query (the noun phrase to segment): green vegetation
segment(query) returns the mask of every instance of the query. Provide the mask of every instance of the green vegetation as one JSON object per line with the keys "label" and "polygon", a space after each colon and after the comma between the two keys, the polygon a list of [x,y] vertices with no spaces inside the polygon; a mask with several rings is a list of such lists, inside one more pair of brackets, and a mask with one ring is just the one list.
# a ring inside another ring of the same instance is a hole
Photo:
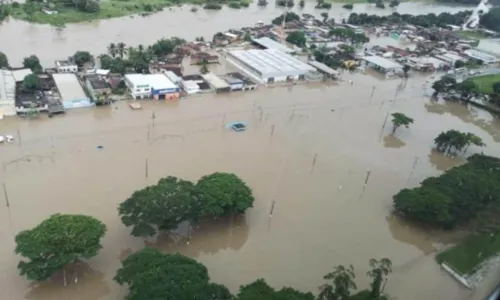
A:
{"label": "green vegetation", "polygon": [[315,6],[316,9],[331,9],[332,5],[330,2],[326,2],[325,0],[316,0],[317,2]]}
{"label": "green vegetation", "polygon": [[[206,267],[195,260],[179,254],[164,254],[156,249],[146,248],[131,255],[122,261],[122,265],[113,279],[121,285],[127,285],[129,292],[125,299],[130,300],[170,299],[185,300],[197,299],[202,300],[316,300],[311,292],[302,292],[290,287],[286,287],[276,290],[268,285],[264,279],[259,279],[249,284],[241,286],[237,295],[232,295],[225,286],[211,282]],[[321,286],[318,300],[388,300],[389,296],[383,293],[383,284],[391,270],[391,261],[385,258],[380,260],[370,259],[370,270],[367,274],[372,280],[370,289],[361,291],[351,296],[356,289],[354,269],[351,265],[348,269],[341,265],[335,267],[333,272],[329,273],[323,277],[328,282]]]}
{"label": "green vegetation", "polygon": [[485,39],[489,37],[485,34],[479,31],[467,30],[457,30],[459,31],[455,31],[454,33],[461,38],[470,39]]}
{"label": "green vegetation", "polygon": [[202,217],[219,217],[234,214],[243,213],[253,205],[254,198],[249,187],[240,179],[236,175],[227,173],[215,173],[202,177],[196,184],[170,176],[162,179],[156,184],[134,192],[129,198],[119,205],[118,211],[122,221],[127,227],[132,226],[131,234],[135,236],[151,236],[162,230],[173,230],[183,221],[194,221]]}
{"label": "green vegetation", "polygon": [[22,88],[25,92],[33,92],[41,88],[41,84],[40,80],[36,74],[29,74],[23,79]]}
{"label": "green vegetation", "polygon": [[140,45],[136,48],[128,47],[123,43],[117,43],[119,44],[111,43],[108,47],[108,54],[103,54],[98,57],[102,68],[109,69],[111,73],[124,74],[127,69],[132,69],[139,73],[144,73],[149,71],[149,66],[148,62],[156,58],[160,58],[173,52],[176,47],[185,43],[187,41],[176,37],[168,39],[161,39],[146,48],[142,45]]}
{"label": "green vegetation", "polygon": [[482,235],[474,235],[468,238],[463,242],[437,255],[436,258],[439,263],[444,262],[452,267],[456,271],[462,275],[471,274],[479,267],[481,263],[496,255],[496,254],[500,252],[500,235],[494,235],[484,234]]}
{"label": "green vegetation", "polygon": [[358,25],[369,25],[392,24],[408,24],[425,27],[431,27],[435,26],[442,27],[448,25],[462,25],[470,15],[472,11],[462,11],[454,14],[446,13],[442,13],[438,15],[434,14],[420,15],[414,15],[394,13],[387,16],[370,15],[363,13],[359,14],[355,13],[351,13],[347,21],[349,24]]}
{"label": "green vegetation", "polygon": [[94,63],[94,59],[92,55],[87,51],[78,51],[73,55],[73,59],[76,64],[78,67],[82,67],[86,64],[92,64]]}
{"label": "green vegetation", "polygon": [[9,5],[5,4],[1,3],[3,4],[0,4],[0,23],[4,21],[6,17],[7,18],[10,15],[11,11],[11,7]]}
{"label": "green vegetation", "polygon": [[352,10],[353,8],[353,4],[349,3],[342,6],[344,9]]}
{"label": "green vegetation", "polygon": [[[438,177],[431,177],[423,181],[420,187],[402,190],[393,197],[395,212],[409,219],[439,228],[451,229],[478,219],[478,215],[484,220],[483,212],[493,211],[500,206],[500,187],[497,183],[500,179],[500,159],[488,156],[475,154],[469,157],[466,164],[451,169]],[[498,215],[490,217],[498,219]]]}
{"label": "green vegetation", "polygon": [[286,14],[286,18],[283,14],[278,17],[277,17],[272,20],[272,24],[276,25],[280,25],[283,23],[283,19],[285,18],[285,22],[297,21],[300,20],[300,16],[292,12],[290,12]]}
{"label": "green vegetation", "polygon": [[393,127],[392,134],[394,135],[396,131],[400,126],[404,126],[409,129],[409,125],[413,123],[414,121],[413,119],[409,117],[402,113],[397,112],[390,115],[394,118],[392,119]]}
{"label": "green vegetation", "polygon": [[28,279],[37,281],[46,280],[66,266],[92,257],[98,254],[99,250],[101,249],[100,240],[104,235],[106,231],[105,225],[100,221],[90,216],[78,215],[69,215],[55,214],[48,218],[31,230],[24,230],[17,234],[15,238],[16,245],[15,252],[28,260],[19,262],[18,267],[21,275],[26,275]]}
{"label": "green vegetation", "polygon": [[[119,17],[135,14],[147,14],[160,11],[167,7],[186,3],[202,5],[207,9],[220,9],[222,5],[228,3],[226,0],[213,1],[199,0],[114,0],[105,1],[81,0],[81,3],[87,3],[87,5],[72,5],[76,1],[67,2],[56,0],[49,1],[48,5],[41,1],[33,0],[26,3],[27,4],[9,5],[8,7],[10,15],[15,18],[37,23],[49,24],[57,26],[61,26],[67,23],[73,23],[90,21],[98,19],[103,19]],[[231,6],[248,7],[250,0],[231,0]],[[44,7],[50,10],[56,10],[58,14],[47,14],[40,10]]]}
{"label": "green vegetation", "polygon": [[9,64],[7,56],[2,52],[0,52],[0,68],[8,68],[9,66]]}
{"label": "green vegetation", "polygon": [[192,299],[215,300],[230,300],[232,296],[226,287],[218,284],[210,283],[207,268],[203,265],[195,260],[178,254],[163,254],[158,249],[146,248],[127,257],[123,262],[114,279],[121,285],[127,284],[129,292],[125,299],[130,300],[171,299],[187,300]]}
{"label": "green vegetation", "polygon": [[491,94],[495,93],[494,88],[493,88],[495,84],[496,83],[500,82],[500,74],[495,74],[493,75],[487,75],[483,76],[475,77],[471,80],[478,86],[479,92],[480,92],[484,94]]}
{"label": "green vegetation", "polygon": [[500,7],[494,7],[487,13],[482,16],[479,23],[488,29],[495,31],[500,31]]}
{"label": "green vegetation", "polygon": [[306,37],[304,32],[302,31],[295,31],[287,35],[286,41],[292,44],[296,45],[300,47],[305,47],[306,45]]}
{"label": "green vegetation", "polygon": [[482,93],[474,78],[465,80],[459,83],[458,84],[452,76],[448,76],[444,75],[441,79],[434,82],[432,86],[435,95],[442,93],[456,92],[460,94],[459,100],[466,102],[472,101],[472,98]]}
{"label": "green vegetation", "polygon": [[460,152],[461,151],[466,152],[470,145],[474,145],[478,147],[484,147],[485,145],[480,137],[472,133],[466,133],[460,132],[456,130],[450,130],[440,133],[434,140],[437,150],[447,154]]}
{"label": "green vegetation", "polygon": [[44,70],[43,69],[37,56],[36,55],[32,55],[28,57],[25,57],[23,60],[23,67],[31,69],[32,72],[35,73],[40,73]]}

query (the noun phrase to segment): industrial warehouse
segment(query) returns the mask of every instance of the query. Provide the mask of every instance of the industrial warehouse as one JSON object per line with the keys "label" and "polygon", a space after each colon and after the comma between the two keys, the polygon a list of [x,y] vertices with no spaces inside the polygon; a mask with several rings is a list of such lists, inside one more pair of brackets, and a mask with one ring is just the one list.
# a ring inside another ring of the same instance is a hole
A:
{"label": "industrial warehouse", "polygon": [[228,52],[226,57],[229,62],[233,64],[242,71],[253,78],[262,83],[270,83],[294,80],[305,80],[308,73],[316,72],[315,68],[295,58],[290,55],[275,49],[271,49],[261,50],[254,49],[250,50],[233,50]]}

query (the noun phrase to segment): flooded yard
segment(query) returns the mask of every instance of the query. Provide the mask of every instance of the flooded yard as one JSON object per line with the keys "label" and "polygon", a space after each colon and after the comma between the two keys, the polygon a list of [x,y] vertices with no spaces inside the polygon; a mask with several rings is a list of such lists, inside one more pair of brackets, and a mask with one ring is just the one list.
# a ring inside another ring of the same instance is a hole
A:
{"label": "flooded yard", "polygon": [[[492,285],[486,283],[477,291],[465,290],[435,263],[433,253],[444,244],[456,240],[456,234],[423,231],[409,226],[391,215],[392,196],[403,188],[417,185],[421,180],[460,163],[465,159],[444,157],[432,151],[433,139],[442,131],[453,129],[474,132],[486,142],[485,154],[499,155],[500,122],[487,113],[455,104],[436,103],[423,96],[423,78],[410,78],[405,84],[398,80],[381,81],[370,76],[354,75],[354,86],[342,83],[327,85],[321,83],[288,87],[262,88],[254,92],[194,96],[175,102],[143,102],[143,111],[131,111],[125,103],[116,103],[109,107],[70,110],[65,116],[32,120],[9,118],[0,122],[0,134],[20,134],[15,143],[0,146],[1,182],[5,183],[9,204],[0,195],[0,287],[6,299],[67,300],[123,299],[127,291],[112,281],[122,258],[146,245],[158,247],[168,252],[179,252],[197,259],[208,267],[212,280],[227,285],[233,292],[242,284],[264,277],[274,287],[288,286],[316,292],[324,274],[337,264],[353,264],[357,271],[358,286],[366,287],[369,280],[365,276],[370,258],[388,257],[392,260],[394,272],[390,277],[386,290],[395,297],[406,300],[435,299],[481,299]],[[190,235],[162,235],[156,239],[145,240],[132,237],[118,217],[117,206],[135,190],[154,183],[163,176],[171,175],[191,180],[216,171],[233,172],[248,182],[256,197],[255,205],[244,217],[199,224]],[[14,237],[20,230],[31,228],[50,215],[56,212],[90,214],[105,222],[108,228],[100,255],[78,267],[78,280],[69,272],[70,284],[65,288],[60,280],[34,285],[18,275],[16,267],[19,259],[14,253]],[[392,138],[390,118],[382,131],[387,114],[398,111],[416,119],[409,129],[400,128]],[[248,122],[246,132],[229,132],[223,124],[236,121]],[[275,204],[272,219],[269,215],[273,200]]]}

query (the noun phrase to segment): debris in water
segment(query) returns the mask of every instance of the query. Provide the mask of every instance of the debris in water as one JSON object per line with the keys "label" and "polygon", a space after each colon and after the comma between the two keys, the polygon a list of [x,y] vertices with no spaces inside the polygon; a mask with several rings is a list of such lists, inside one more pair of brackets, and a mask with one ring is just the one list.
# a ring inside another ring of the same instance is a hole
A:
{"label": "debris in water", "polygon": [[98,146],[97,147],[98,150],[102,150],[105,148],[101,145],[100,145]]}

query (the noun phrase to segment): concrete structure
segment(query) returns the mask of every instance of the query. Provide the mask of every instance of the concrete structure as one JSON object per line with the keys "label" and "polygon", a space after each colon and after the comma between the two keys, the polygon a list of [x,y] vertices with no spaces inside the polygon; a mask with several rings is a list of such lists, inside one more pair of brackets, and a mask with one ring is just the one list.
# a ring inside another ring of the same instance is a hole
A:
{"label": "concrete structure", "polygon": [[168,77],[163,74],[151,74],[149,75],[145,75],[151,87],[151,93],[152,97],[156,100],[163,99],[169,100],[178,99],[180,96],[180,89],[177,85],[170,81]]}
{"label": "concrete structure", "polygon": [[201,92],[201,90],[199,86],[195,81],[191,80],[182,80],[181,82],[181,86],[186,93],[189,94],[195,94]]}
{"label": "concrete structure", "polygon": [[400,64],[388,59],[378,56],[366,56],[361,58],[362,60],[367,62],[368,66],[372,67],[385,73],[395,73],[402,72],[404,67]]}
{"label": "concrete structure", "polygon": [[16,115],[15,102],[15,96],[16,82],[13,75],[11,71],[7,70],[0,70],[0,119],[3,119],[4,116],[11,116]]}
{"label": "concrete structure", "polygon": [[135,99],[149,98],[151,97],[155,99],[175,99],[179,98],[179,87],[171,81],[169,79],[166,75],[162,74],[126,74],[125,77],[125,82],[130,91],[131,96]]}
{"label": "concrete structure", "polygon": [[78,67],[75,63],[71,62],[68,60],[61,60],[59,61],[55,61],[55,66],[57,70],[58,73],[75,73],[78,71]]}
{"label": "concrete structure", "polygon": [[111,89],[104,78],[102,78],[96,75],[90,75],[92,76],[87,76],[85,80],[88,88],[91,92],[91,93],[95,95],[99,94],[103,95],[107,95],[111,93]]}
{"label": "concrete structure", "polygon": [[463,52],[469,57],[469,58],[474,60],[481,61],[485,64],[491,64],[495,63],[499,61],[497,57],[494,56],[481,51],[470,49]]}
{"label": "concrete structure", "polygon": [[254,79],[263,83],[271,83],[292,80],[305,80],[305,74],[312,71],[315,71],[315,68],[281,51],[273,49],[268,49],[266,50],[237,50],[229,51],[226,56],[227,60]]}
{"label": "concrete structure", "polygon": [[232,89],[228,83],[212,73],[206,73],[208,74],[203,74],[202,76],[210,85],[217,93],[224,92],[228,92]]}
{"label": "concrete structure", "polygon": [[450,66],[453,67],[457,61],[467,62],[466,61],[468,60],[458,55],[449,52],[439,55],[435,55],[434,57],[441,60],[445,62]]}
{"label": "concrete structure", "polygon": [[174,84],[179,85],[182,79],[173,72],[171,71],[165,71],[164,73],[167,78],[174,83]]}
{"label": "concrete structure", "polygon": [[64,74],[53,74],[52,76],[62,100],[62,103],[65,109],[74,108],[87,107],[92,106],[91,100],[85,93],[76,75],[71,73],[66,73]]}
{"label": "concrete structure", "polygon": [[264,37],[260,38],[252,39],[252,42],[257,45],[264,49],[273,49],[281,51],[285,53],[294,53],[295,51],[268,37]]}
{"label": "concrete structure", "polygon": [[244,81],[238,78],[228,75],[227,74],[224,78],[224,79],[230,86],[230,90],[233,91],[243,90],[244,85],[245,85]]}
{"label": "concrete structure", "polygon": [[314,67],[321,73],[330,78],[334,78],[340,74],[339,72],[331,68],[324,64],[317,61],[309,61],[308,64]]}

